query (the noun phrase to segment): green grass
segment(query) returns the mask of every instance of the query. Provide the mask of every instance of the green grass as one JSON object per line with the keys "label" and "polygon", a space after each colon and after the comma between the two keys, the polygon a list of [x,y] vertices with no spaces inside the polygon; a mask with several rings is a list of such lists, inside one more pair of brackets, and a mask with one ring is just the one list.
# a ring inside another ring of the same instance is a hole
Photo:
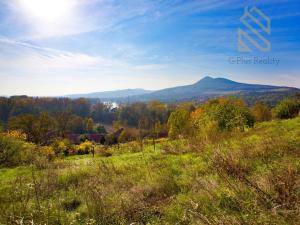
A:
{"label": "green grass", "polygon": [[18,166],[20,167],[10,168],[4,168],[0,169],[0,173],[1,187],[2,187],[9,182],[10,182],[15,178],[18,176],[29,176],[31,172],[31,169],[27,166]]}
{"label": "green grass", "polygon": [[[27,223],[32,220],[37,224],[128,224],[132,223],[141,224],[184,224],[300,224],[299,210],[300,206],[300,117],[292,120],[275,121],[258,124],[253,128],[241,134],[235,134],[224,140],[217,143],[201,144],[196,148],[189,149],[188,140],[178,141],[161,140],[154,149],[150,142],[144,146],[144,150],[134,149],[128,144],[122,144],[119,150],[115,146],[107,150],[112,153],[112,157],[104,157],[98,154],[93,155],[72,156],[56,160],[40,170],[25,166],[0,169],[0,224],[11,224],[15,221],[23,221]],[[165,150],[167,144],[173,151]]]}

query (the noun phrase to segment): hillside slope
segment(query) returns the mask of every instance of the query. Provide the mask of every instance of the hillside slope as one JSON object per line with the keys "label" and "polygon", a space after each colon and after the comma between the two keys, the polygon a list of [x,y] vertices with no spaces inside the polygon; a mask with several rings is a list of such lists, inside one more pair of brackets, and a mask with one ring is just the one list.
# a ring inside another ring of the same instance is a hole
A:
{"label": "hillside slope", "polygon": [[108,150],[113,156],[107,158],[97,153],[95,159],[91,156],[72,156],[54,161],[42,168],[27,166],[0,169],[0,224],[26,223],[33,222],[37,224],[145,224],[159,225],[164,224],[242,224],[256,225],[272,224],[291,225],[300,223],[300,128],[300,117],[291,120],[267,122],[258,125],[244,133],[236,133],[216,144],[210,143],[202,144],[180,140],[171,141],[167,140],[161,140],[155,151],[150,143],[141,152],[139,143],[128,143],[120,145],[120,149],[111,146]]}

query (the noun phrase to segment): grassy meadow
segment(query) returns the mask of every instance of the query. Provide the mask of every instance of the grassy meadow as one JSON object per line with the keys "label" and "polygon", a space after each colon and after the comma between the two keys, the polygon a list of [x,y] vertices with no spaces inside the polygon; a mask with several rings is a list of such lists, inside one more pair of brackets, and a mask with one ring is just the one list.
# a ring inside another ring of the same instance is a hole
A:
{"label": "grassy meadow", "polygon": [[36,158],[33,164],[13,167],[1,167],[0,172],[0,224],[99,224],[103,225],[124,224],[136,225],[141,224],[171,225],[200,224],[300,224],[300,117],[293,119],[259,123],[243,132],[227,134],[226,138],[217,137],[204,141],[189,139],[159,139],[154,147],[151,140],[145,140],[143,147],[136,141],[104,148],[98,145],[94,155],[78,155],[58,158],[44,162],[42,158]]}
{"label": "grassy meadow", "polygon": [[259,1],[217,0],[0,0],[0,225],[300,225],[300,0],[263,0]]}

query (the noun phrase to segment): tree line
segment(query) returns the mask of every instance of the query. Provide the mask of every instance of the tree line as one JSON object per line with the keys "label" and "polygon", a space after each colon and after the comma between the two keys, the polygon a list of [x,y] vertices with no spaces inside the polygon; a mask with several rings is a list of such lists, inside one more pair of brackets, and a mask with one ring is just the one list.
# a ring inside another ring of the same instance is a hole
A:
{"label": "tree line", "polygon": [[[83,136],[87,134],[100,134],[105,136],[105,143],[112,144],[134,140],[142,140],[145,138],[150,138],[154,140],[159,137],[168,136],[172,138],[195,136],[199,136],[206,137],[210,134],[227,131],[243,131],[248,128],[253,126],[255,122],[261,122],[273,119],[286,119],[295,117],[299,114],[300,106],[300,96],[298,95],[294,98],[286,99],[272,108],[260,101],[250,108],[242,99],[231,97],[222,97],[210,100],[196,106],[191,102],[187,102],[179,104],[168,104],[157,101],[145,102],[138,102],[130,104],[125,104],[114,108],[112,104],[81,98],[77,99],[61,98],[42,98],[22,96],[16,96],[8,98],[0,97],[0,118],[2,129],[9,130],[20,130],[25,134],[28,141],[42,145],[46,145],[50,143],[55,139],[64,139],[70,134],[79,134]],[[110,128],[110,135],[105,128]]]}
{"label": "tree line", "polygon": [[216,138],[220,133],[236,131],[241,132],[254,126],[255,122],[261,122],[268,121],[272,119],[288,119],[293,118],[299,115],[300,107],[300,95],[298,95],[294,98],[286,99],[278,103],[275,107],[271,108],[266,104],[260,101],[256,102],[254,106],[250,107],[245,103],[245,101],[239,98],[229,97],[222,97],[209,100],[192,110],[188,110],[180,107],[170,114],[168,121],[169,137],[174,139],[180,137],[199,137],[203,139],[208,138]]}
{"label": "tree line", "polygon": [[[122,135],[124,141],[138,135],[146,135],[147,131],[153,130],[158,127],[166,129],[166,125],[169,115],[176,107],[175,105],[167,104],[156,101],[145,103],[124,104],[114,108],[112,104],[81,98],[77,99],[61,98],[44,98],[21,96],[15,96],[10,98],[0,97],[0,122],[3,129],[8,130],[21,130],[26,134],[29,141],[41,144],[46,144],[51,141],[51,137],[57,137],[64,138],[69,134],[101,134],[105,135],[107,132],[105,127],[111,127],[111,130],[116,131],[121,128],[126,128]],[[114,139],[109,137],[107,139]]]}

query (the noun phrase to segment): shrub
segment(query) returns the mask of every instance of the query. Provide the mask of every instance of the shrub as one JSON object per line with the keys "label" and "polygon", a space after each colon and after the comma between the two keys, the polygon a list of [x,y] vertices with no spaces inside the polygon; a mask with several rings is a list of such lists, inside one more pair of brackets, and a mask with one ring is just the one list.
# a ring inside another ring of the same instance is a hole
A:
{"label": "shrub", "polygon": [[227,152],[226,154],[222,153],[218,150],[214,151],[214,156],[212,162],[214,167],[220,172],[224,172],[228,175],[238,179],[244,179],[245,177],[249,172],[249,168],[244,164],[240,162],[242,157],[239,154],[241,153],[233,152]]}
{"label": "shrub", "polygon": [[53,142],[52,146],[54,150],[56,155],[58,155],[62,154],[66,156],[67,156],[73,153],[73,147],[71,143],[68,139],[64,139],[60,140],[59,139]]}
{"label": "shrub", "polygon": [[97,133],[102,134],[107,134],[107,132],[105,128],[102,124],[98,124],[96,128]]}
{"label": "shrub", "polygon": [[130,141],[132,142],[128,142],[122,145],[122,152],[128,152],[132,153],[139,152],[140,150],[140,144],[136,141]]}
{"label": "shrub", "polygon": [[70,199],[72,200],[67,200],[63,202],[63,206],[66,211],[72,211],[76,210],[80,205],[81,203],[82,202],[77,199]]}
{"label": "shrub", "polygon": [[184,109],[180,108],[173,112],[172,112],[168,120],[169,134],[169,135],[171,138],[175,138],[179,136],[185,136],[189,133],[190,123],[190,118],[189,111],[188,111]]}
{"label": "shrub", "polygon": [[278,119],[288,119],[296,117],[298,115],[300,108],[300,102],[296,100],[288,99],[279,103],[273,110],[273,116]]}
{"label": "shrub", "polygon": [[183,141],[175,140],[177,141],[172,141],[162,144],[161,149],[162,149],[162,153],[169,154],[182,154],[186,153],[191,152],[191,149],[187,142]]}
{"label": "shrub", "polygon": [[81,155],[85,154],[89,154],[92,150],[93,146],[93,143],[89,141],[86,140],[86,141],[82,143],[78,146],[77,147],[77,154]]}
{"label": "shrub", "polygon": [[15,166],[30,162],[33,156],[34,146],[33,144],[30,144],[14,138],[4,135],[0,135],[0,166]]}
{"label": "shrub", "polygon": [[112,156],[112,153],[110,152],[108,147],[103,145],[97,145],[95,149],[95,152],[101,156],[105,157],[109,157]]}
{"label": "shrub", "polygon": [[288,168],[284,168],[273,170],[269,179],[275,193],[276,199],[276,201],[281,207],[291,209],[294,207],[298,200],[298,197],[296,189],[297,189],[297,171],[291,167],[286,167]]}
{"label": "shrub", "polygon": [[32,163],[37,167],[35,168],[41,169],[45,169],[50,165],[49,162],[53,161],[53,160],[55,157],[55,153],[52,147],[49,146],[39,147],[38,151],[35,151],[33,156],[32,159]]}
{"label": "shrub", "polygon": [[26,134],[18,130],[11,130],[7,132],[6,135],[13,138],[21,140],[25,140],[24,141],[27,139]]}

